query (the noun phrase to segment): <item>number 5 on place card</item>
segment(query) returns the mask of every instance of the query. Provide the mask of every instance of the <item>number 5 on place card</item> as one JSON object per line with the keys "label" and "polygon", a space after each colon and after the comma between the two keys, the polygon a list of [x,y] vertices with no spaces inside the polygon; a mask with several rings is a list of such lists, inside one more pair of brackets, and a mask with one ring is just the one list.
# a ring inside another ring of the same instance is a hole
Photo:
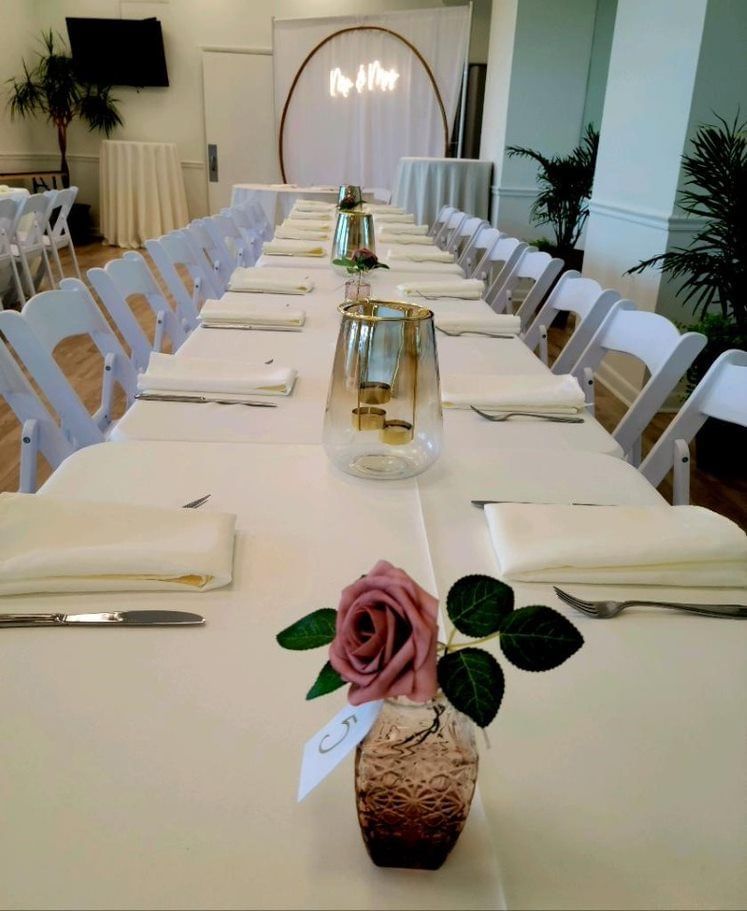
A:
{"label": "number 5 on place card", "polygon": [[356,706],[347,705],[306,743],[304,748],[298,792],[298,802],[302,801],[351,751],[365,736],[371,728],[381,709],[383,702],[379,700]]}

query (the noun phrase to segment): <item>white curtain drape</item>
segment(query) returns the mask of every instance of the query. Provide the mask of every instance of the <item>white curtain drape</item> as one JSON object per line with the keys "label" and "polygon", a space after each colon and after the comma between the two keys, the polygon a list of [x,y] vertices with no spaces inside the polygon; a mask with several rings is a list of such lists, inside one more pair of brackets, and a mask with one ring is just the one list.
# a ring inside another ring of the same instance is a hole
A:
{"label": "white curtain drape", "polygon": [[[334,36],[312,56],[300,76],[287,109],[283,140],[286,180],[302,185],[347,183],[391,189],[398,160],[404,156],[444,156],[443,120],[434,88],[423,64],[405,43],[389,33],[375,30],[357,30]],[[320,42],[342,29],[371,26],[392,30],[416,47],[431,70],[445,108],[449,134],[456,115],[469,36],[469,6],[459,6],[359,16],[274,21],[274,52],[275,104],[278,129],[291,85],[305,58]],[[369,65],[377,62],[380,70],[398,74],[392,88],[382,88],[382,79],[369,81]],[[338,74],[332,95],[330,82],[332,73]],[[344,96],[345,78],[353,83]]]}

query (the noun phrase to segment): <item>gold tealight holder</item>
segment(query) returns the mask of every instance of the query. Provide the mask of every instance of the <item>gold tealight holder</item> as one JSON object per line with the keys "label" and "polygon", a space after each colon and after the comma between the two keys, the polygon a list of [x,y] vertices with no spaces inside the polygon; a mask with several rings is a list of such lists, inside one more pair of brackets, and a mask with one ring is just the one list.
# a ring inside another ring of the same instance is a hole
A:
{"label": "gold tealight holder", "polygon": [[380,438],[382,442],[391,445],[403,445],[412,441],[413,437],[413,425],[409,422],[402,420],[391,420],[383,422],[383,426],[380,432]]}
{"label": "gold tealight holder", "polygon": [[361,403],[369,405],[379,405],[388,403],[391,398],[391,385],[383,382],[361,382],[359,385],[359,399]]}
{"label": "gold tealight holder", "polygon": [[363,406],[352,409],[352,420],[354,428],[361,431],[374,430],[382,430],[385,425],[386,411],[380,408],[369,406]]}

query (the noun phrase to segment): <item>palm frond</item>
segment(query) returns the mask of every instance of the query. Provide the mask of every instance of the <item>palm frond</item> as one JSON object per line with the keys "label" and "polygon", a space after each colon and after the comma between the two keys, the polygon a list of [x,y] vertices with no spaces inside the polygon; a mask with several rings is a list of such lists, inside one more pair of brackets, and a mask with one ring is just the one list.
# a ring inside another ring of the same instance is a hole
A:
{"label": "palm frond", "polygon": [[117,107],[118,101],[110,96],[111,87],[103,86],[87,86],[85,94],[80,98],[80,115],[88,123],[89,131],[101,130],[108,137],[116,127],[122,125],[122,120]]}

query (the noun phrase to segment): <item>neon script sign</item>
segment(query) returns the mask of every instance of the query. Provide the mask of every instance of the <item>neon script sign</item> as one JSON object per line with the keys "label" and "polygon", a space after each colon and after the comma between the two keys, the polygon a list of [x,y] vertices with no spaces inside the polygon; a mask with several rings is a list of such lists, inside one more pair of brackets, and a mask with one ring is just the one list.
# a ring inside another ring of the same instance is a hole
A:
{"label": "neon script sign", "polygon": [[329,71],[329,90],[331,98],[340,96],[347,98],[354,87],[357,93],[380,91],[385,92],[393,92],[400,75],[396,70],[383,68],[378,59],[366,65],[360,64],[355,81],[344,75],[339,66]]}

